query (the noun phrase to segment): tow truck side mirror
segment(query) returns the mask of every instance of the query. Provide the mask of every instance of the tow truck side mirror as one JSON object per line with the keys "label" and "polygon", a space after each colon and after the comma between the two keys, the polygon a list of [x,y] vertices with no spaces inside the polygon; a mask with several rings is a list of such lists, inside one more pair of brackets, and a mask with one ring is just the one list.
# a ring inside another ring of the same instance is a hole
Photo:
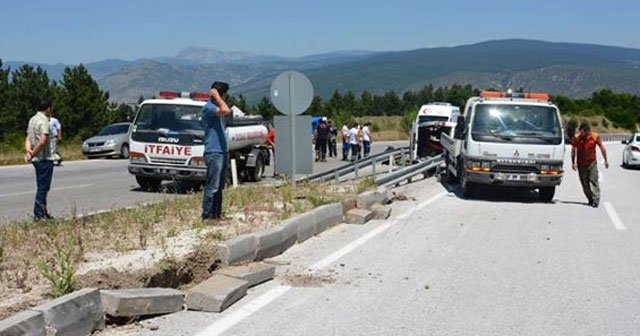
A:
{"label": "tow truck side mirror", "polygon": [[629,142],[625,139],[624,138],[621,142],[621,144],[626,144]]}
{"label": "tow truck side mirror", "polygon": [[463,139],[465,135],[466,131],[466,127],[465,118],[464,116],[458,116],[457,123],[454,132],[454,138],[457,139]]}

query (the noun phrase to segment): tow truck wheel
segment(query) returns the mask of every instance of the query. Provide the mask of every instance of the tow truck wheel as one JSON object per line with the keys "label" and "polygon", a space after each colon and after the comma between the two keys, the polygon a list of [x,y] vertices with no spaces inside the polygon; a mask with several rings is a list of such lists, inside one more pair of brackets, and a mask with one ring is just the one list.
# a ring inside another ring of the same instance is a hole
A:
{"label": "tow truck wheel", "polygon": [[472,182],[468,182],[466,178],[461,178],[461,182],[460,184],[463,198],[468,199],[470,199],[473,195],[476,186]]}
{"label": "tow truck wheel", "polygon": [[255,167],[251,168],[248,168],[248,172],[250,181],[255,182],[260,182],[265,168],[265,164],[263,158],[263,156],[259,156],[257,160],[256,161]]}
{"label": "tow truck wheel", "polygon": [[555,192],[555,187],[542,187],[540,188],[539,189],[539,199],[542,201],[547,202],[551,202],[553,199]]}
{"label": "tow truck wheel", "polygon": [[136,180],[142,190],[147,191],[155,191],[159,190],[161,185],[162,181],[161,179],[147,177],[141,176],[136,176]]}

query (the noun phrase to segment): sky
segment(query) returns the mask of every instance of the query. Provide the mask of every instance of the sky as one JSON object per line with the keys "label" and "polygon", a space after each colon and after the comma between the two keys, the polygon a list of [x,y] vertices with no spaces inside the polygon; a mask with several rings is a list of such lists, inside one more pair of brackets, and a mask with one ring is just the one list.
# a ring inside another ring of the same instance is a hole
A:
{"label": "sky", "polygon": [[299,56],[343,50],[396,51],[468,44],[497,39],[522,38],[558,42],[590,43],[635,48],[640,48],[640,0],[581,1],[565,0],[512,1],[414,0],[217,0],[166,1],[162,0],[112,0],[102,1],[80,0],[0,0],[2,12],[0,23],[0,60],[75,64],[110,59],[134,60],[141,58],[173,56],[186,47],[195,46],[227,51],[248,51],[253,53],[286,56]]}

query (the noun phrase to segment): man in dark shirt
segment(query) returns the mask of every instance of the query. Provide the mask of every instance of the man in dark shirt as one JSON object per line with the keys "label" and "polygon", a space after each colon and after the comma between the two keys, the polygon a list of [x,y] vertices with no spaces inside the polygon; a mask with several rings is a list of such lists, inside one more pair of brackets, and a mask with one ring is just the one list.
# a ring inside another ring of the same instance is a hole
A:
{"label": "man in dark shirt", "polygon": [[202,113],[202,122],[205,133],[205,143],[204,158],[207,169],[207,174],[203,197],[202,220],[217,220],[221,218],[222,214],[222,199],[226,178],[226,174],[228,167],[228,148],[223,117],[229,114],[230,110],[225,101],[227,97],[227,92],[229,88],[228,84],[223,82],[214,82],[211,87],[210,94],[210,99],[203,108]]}
{"label": "man in dark shirt", "polygon": [[316,160],[317,161],[319,160],[326,163],[327,146],[329,139],[329,128],[327,124],[327,118],[323,117],[319,123],[316,128],[316,132],[315,143],[319,156]]}

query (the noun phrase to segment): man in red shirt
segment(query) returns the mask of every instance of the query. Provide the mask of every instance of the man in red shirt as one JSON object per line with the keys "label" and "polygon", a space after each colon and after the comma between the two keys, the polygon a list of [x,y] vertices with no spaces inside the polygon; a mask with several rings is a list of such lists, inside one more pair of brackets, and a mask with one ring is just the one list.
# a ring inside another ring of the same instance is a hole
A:
{"label": "man in red shirt", "polygon": [[597,133],[591,131],[590,126],[586,123],[582,123],[579,127],[579,134],[575,135],[572,142],[572,151],[571,153],[573,170],[578,170],[580,180],[584,193],[588,200],[590,206],[594,207],[598,207],[600,199],[599,178],[599,174],[597,169],[596,150],[597,145],[600,149],[605,161],[605,168],[609,168],[607,153],[601,139]]}
{"label": "man in red shirt", "polygon": [[273,168],[274,172],[273,176],[276,177],[277,175],[275,165],[275,143],[276,131],[274,127],[271,123],[267,124],[268,129],[268,133],[266,137],[265,138],[265,143],[269,146],[271,147],[271,151],[273,159]]}

